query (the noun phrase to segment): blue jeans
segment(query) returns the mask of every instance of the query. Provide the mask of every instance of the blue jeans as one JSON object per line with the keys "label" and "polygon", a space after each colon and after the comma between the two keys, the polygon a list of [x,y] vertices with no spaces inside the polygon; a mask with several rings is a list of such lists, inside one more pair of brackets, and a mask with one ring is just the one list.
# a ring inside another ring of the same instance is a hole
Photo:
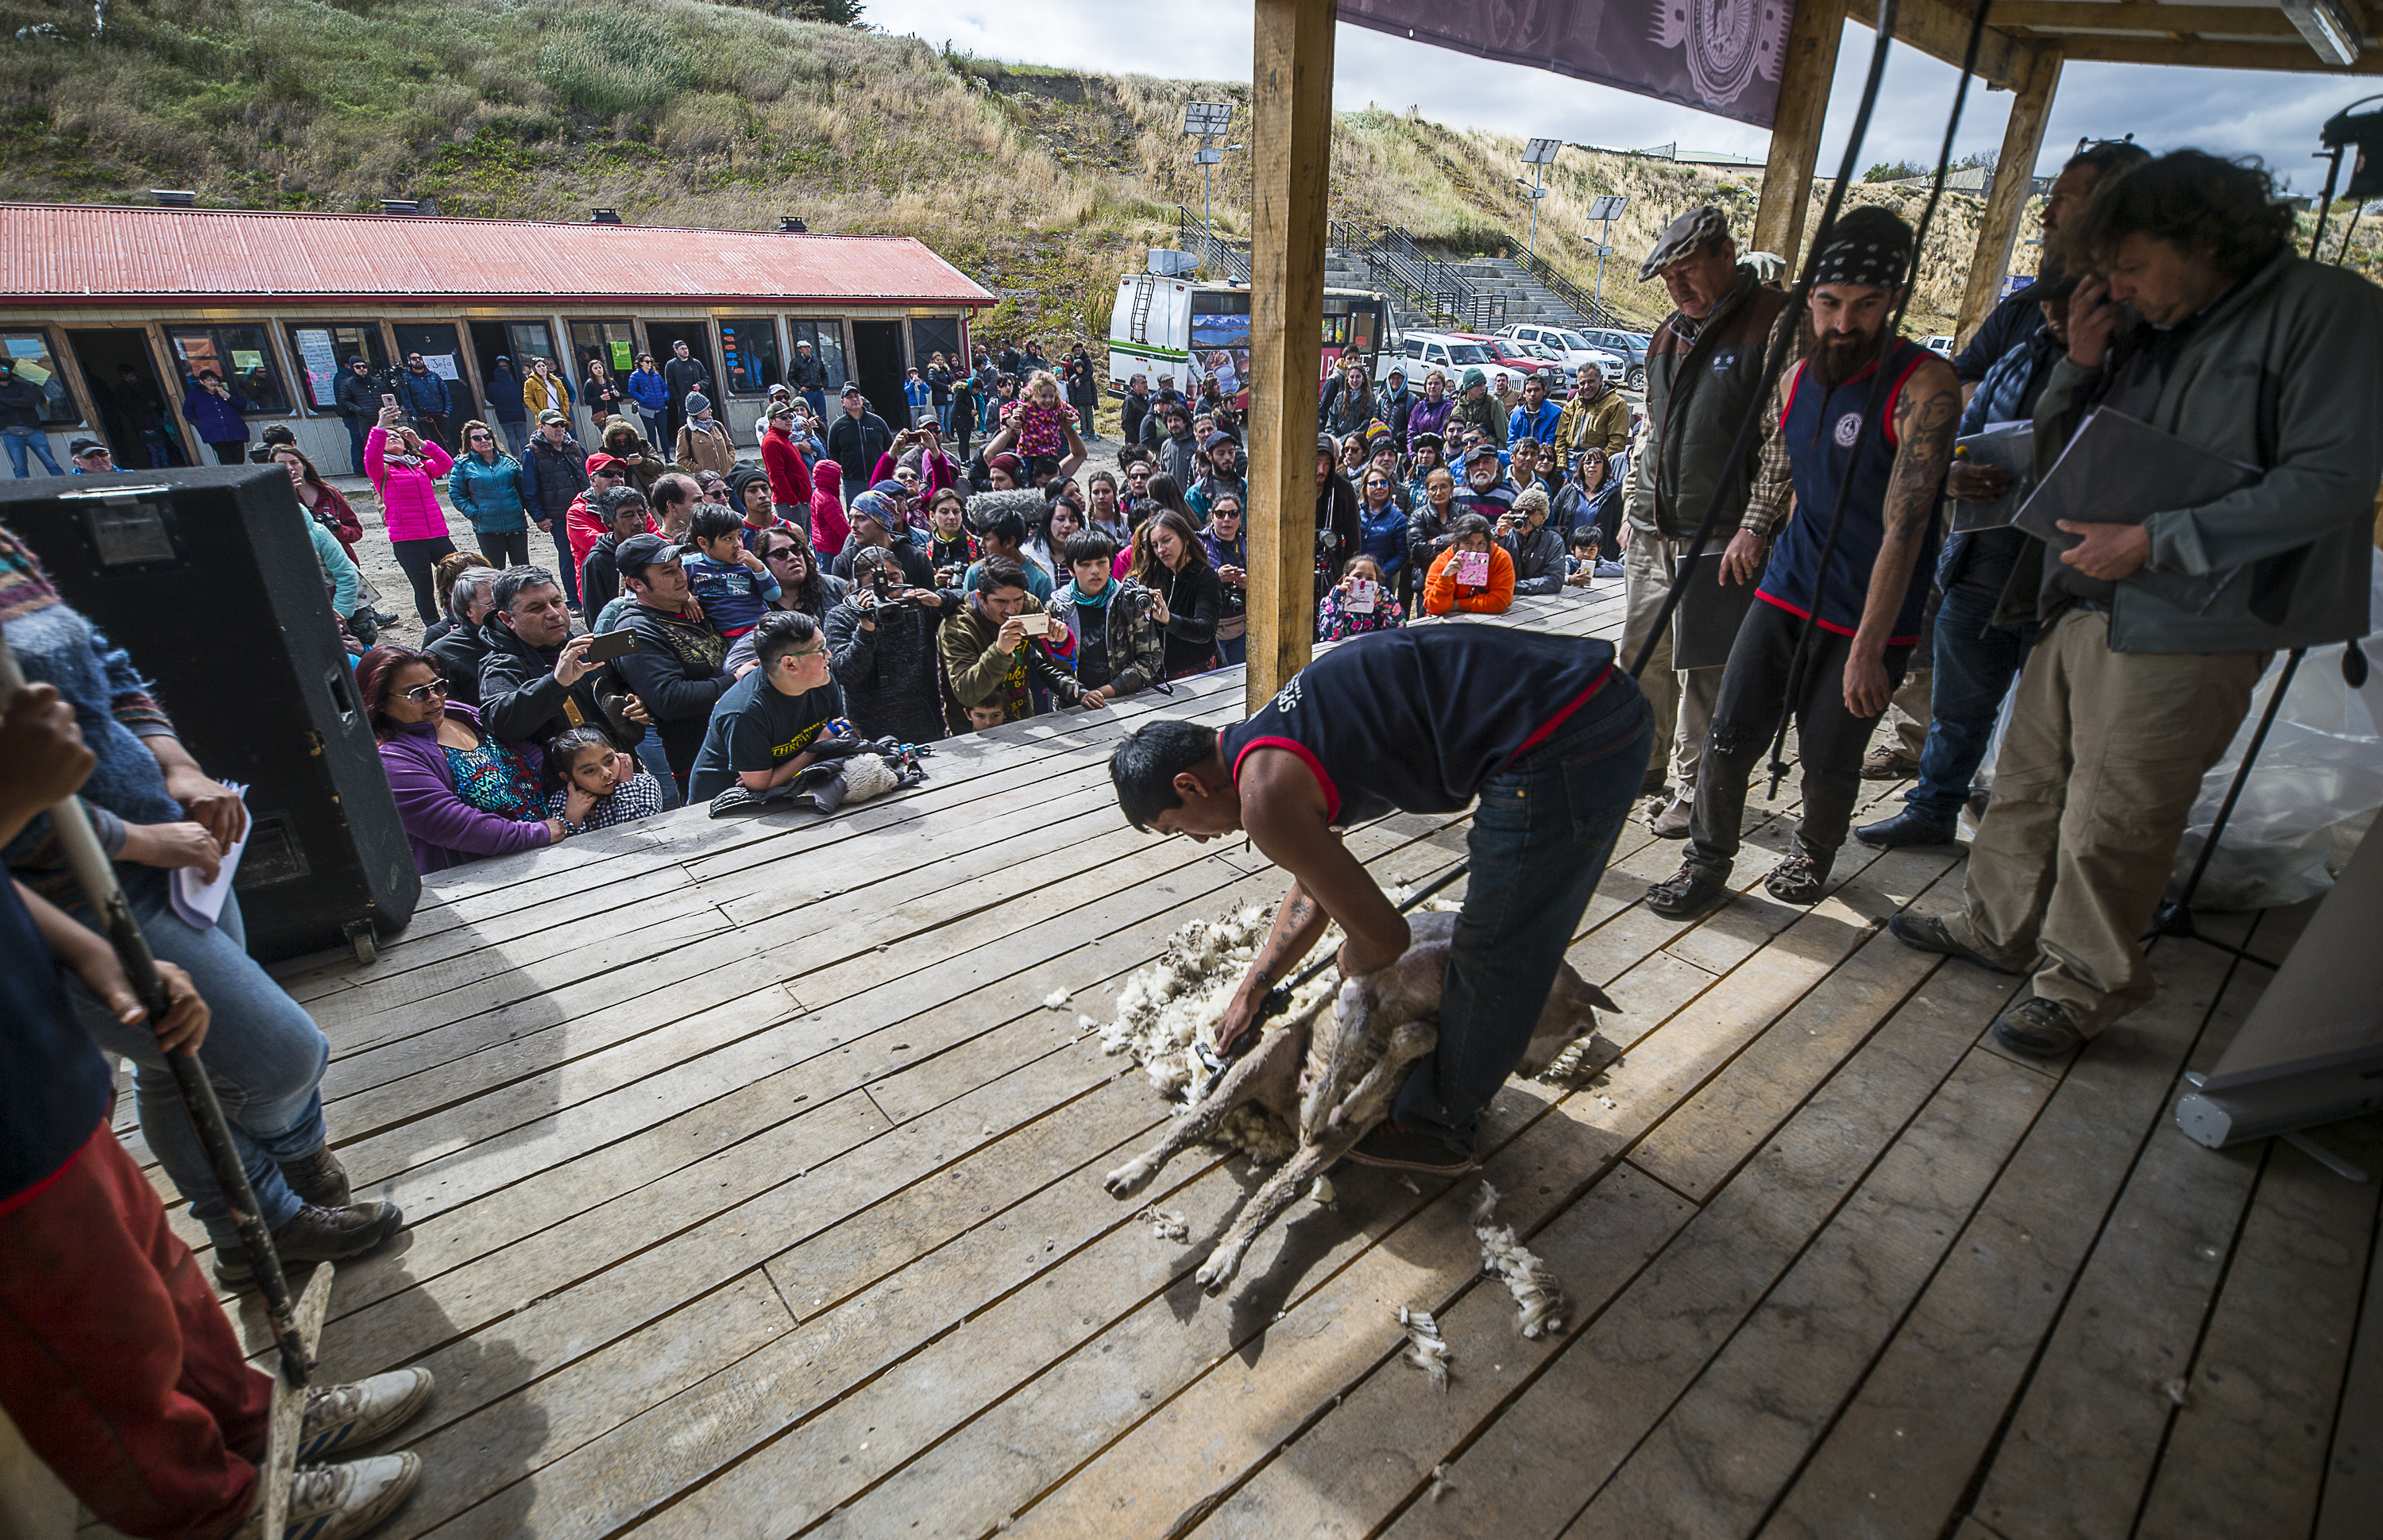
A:
{"label": "blue jeans", "polygon": [[1229,667],[1242,664],[1246,659],[1247,636],[1245,635],[1229,639],[1217,639],[1216,646],[1221,666]]}
{"label": "blue jeans", "polygon": [[530,423],[525,419],[500,419],[498,425],[509,446],[509,452],[517,460],[525,456],[530,432]]}
{"label": "blue jeans", "polygon": [[[573,561],[563,516],[555,516],[550,535],[556,550],[558,573],[568,603],[575,607],[581,603],[579,570]],[[532,511],[530,516],[534,524],[537,513]]]}
{"label": "blue jeans", "polygon": [[1993,624],[1998,593],[1958,585],[1944,594],[1934,630],[1931,695],[1932,718],[1920,762],[1918,782],[1904,798],[1910,812],[1948,826],[1957,819],[1987,749],[2002,701],[2019,672],[2038,628],[2031,624],[2015,629]]}
{"label": "blue jeans", "polygon": [[1605,685],[1548,742],[1490,778],[1480,793],[1468,840],[1470,873],[1444,981],[1438,1048],[1416,1065],[1398,1097],[1392,1117],[1405,1128],[1426,1131],[1469,1150],[1475,1142],[1478,1115],[1521,1060],[1576,930],[1636,801],[1654,740],[1650,710],[1635,683],[1617,668]]}
{"label": "blue jeans", "polygon": [[6,450],[16,478],[29,478],[31,474],[28,461],[29,451],[39,458],[51,475],[66,474],[54,458],[45,431],[12,426],[0,430],[0,437],[5,437]]}
{"label": "blue jeans", "polygon": [[[171,910],[166,871],[118,869],[135,918],[155,955],[186,969],[214,1014],[200,1056],[213,1081],[267,1228],[286,1224],[303,1205],[278,1168],[320,1150],[327,1137],[318,1086],[328,1058],[328,1041],[308,1015],[247,953],[237,896],[228,896],[216,927],[194,930]],[[242,1255],[227,1207],[196,1130],[150,1029],[118,1022],[77,982],[72,991],[82,1022],[108,1057],[133,1059],[135,1099],[143,1137],[218,1249]]]}
{"label": "blue jeans", "polygon": [[952,411],[952,404],[948,398],[935,405],[935,413],[941,433],[946,436],[949,434]]}

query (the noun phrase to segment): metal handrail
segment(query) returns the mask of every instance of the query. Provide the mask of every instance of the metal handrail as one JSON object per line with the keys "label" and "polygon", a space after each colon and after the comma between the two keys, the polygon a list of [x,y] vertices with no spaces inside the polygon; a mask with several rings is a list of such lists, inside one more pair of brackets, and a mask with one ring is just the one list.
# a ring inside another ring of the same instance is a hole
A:
{"label": "metal handrail", "polygon": [[1202,268],[1213,271],[1218,269],[1245,284],[1251,281],[1252,274],[1249,253],[1227,243],[1216,236],[1209,223],[1182,205],[1178,205],[1179,246],[1187,251],[1199,250]]}
{"label": "metal handrail", "polygon": [[1512,258],[1518,269],[1530,276],[1591,325],[1610,328],[1624,329],[1626,324],[1611,308],[1604,305],[1525,249]]}

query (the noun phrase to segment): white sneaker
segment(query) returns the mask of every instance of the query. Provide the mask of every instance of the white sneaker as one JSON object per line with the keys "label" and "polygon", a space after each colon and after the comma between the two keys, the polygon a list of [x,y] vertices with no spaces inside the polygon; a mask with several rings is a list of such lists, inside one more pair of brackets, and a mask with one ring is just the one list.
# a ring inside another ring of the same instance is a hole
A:
{"label": "white sneaker", "polygon": [[360,1448],[389,1434],[416,1416],[434,1388],[433,1375],[426,1369],[409,1368],[383,1374],[354,1384],[309,1388],[296,1460],[301,1465],[323,1462],[348,1449]]}
{"label": "white sneaker", "polygon": [[[348,1540],[364,1534],[388,1518],[413,1490],[420,1472],[419,1459],[411,1452],[377,1456],[337,1464],[303,1466],[294,1472],[286,1525],[280,1540]],[[234,1540],[265,1540],[261,1534],[261,1515],[253,1514],[234,1534]]]}

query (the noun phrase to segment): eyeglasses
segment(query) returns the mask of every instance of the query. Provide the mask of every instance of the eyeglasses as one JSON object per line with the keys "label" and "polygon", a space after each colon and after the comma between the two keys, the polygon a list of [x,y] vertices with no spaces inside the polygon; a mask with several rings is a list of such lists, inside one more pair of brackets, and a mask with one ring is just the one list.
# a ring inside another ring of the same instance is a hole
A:
{"label": "eyeglasses", "polygon": [[444,697],[449,694],[450,682],[443,678],[437,678],[426,684],[410,688],[401,692],[404,698],[416,704],[423,704],[434,696]]}
{"label": "eyeglasses", "polygon": [[817,656],[826,653],[828,648],[823,643],[817,647],[795,649],[781,656],[786,661],[795,661],[813,656]]}

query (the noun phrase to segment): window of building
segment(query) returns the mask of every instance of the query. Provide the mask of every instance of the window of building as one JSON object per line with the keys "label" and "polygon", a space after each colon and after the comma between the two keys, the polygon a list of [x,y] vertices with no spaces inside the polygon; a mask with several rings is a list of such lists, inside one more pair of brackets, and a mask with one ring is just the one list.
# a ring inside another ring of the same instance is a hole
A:
{"label": "window of building", "polygon": [[911,322],[911,353],[913,365],[923,372],[930,364],[935,353],[942,352],[948,365],[966,373],[966,359],[961,351],[960,325],[957,317],[914,318]]}
{"label": "window of building", "polygon": [[769,388],[784,382],[776,321],[767,316],[723,319],[719,324],[722,350],[722,369],[727,392],[733,396],[756,396],[765,394]]}
{"label": "window of building", "polygon": [[209,327],[169,327],[167,334],[181,371],[180,386],[186,392],[203,372],[213,371],[230,388],[241,413],[272,415],[290,413],[292,406],[271,351],[268,330],[263,326],[227,326]]}
{"label": "window of building", "polygon": [[789,323],[795,346],[810,343],[815,356],[824,367],[826,391],[835,392],[852,376],[848,369],[842,322],[834,320],[797,320]]}
{"label": "window of building", "polygon": [[574,391],[580,392],[591,358],[601,360],[615,377],[627,376],[636,366],[636,349],[633,325],[629,320],[570,321],[571,358],[567,363],[558,360],[558,367],[567,372]]}
{"label": "window of building", "polygon": [[71,425],[81,422],[81,413],[74,402],[51,346],[47,331],[0,333],[0,348],[4,348],[17,378],[35,387],[40,393],[42,420],[45,424]]}
{"label": "window of building", "polygon": [[388,361],[379,325],[369,322],[290,323],[287,332],[305,406],[319,413],[335,413],[337,383],[350,358],[362,356],[374,373],[385,368]]}

